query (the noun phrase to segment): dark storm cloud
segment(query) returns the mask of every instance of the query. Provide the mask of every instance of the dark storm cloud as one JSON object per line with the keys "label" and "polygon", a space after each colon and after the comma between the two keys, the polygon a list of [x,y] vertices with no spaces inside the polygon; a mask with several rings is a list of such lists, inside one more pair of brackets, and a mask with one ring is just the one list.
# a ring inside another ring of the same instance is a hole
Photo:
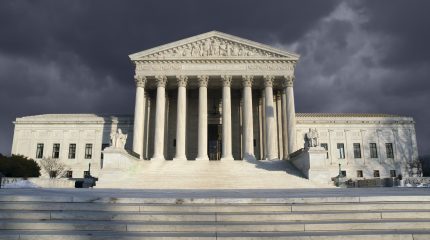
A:
{"label": "dark storm cloud", "polygon": [[0,27],[4,32],[3,36],[11,36],[0,40],[1,51],[12,55],[16,54],[35,58],[54,59],[66,57],[70,54],[75,54],[84,62],[102,74],[112,74],[118,81],[131,76],[130,65],[127,59],[127,54],[135,52],[165,43],[216,29],[259,40],[281,37],[285,41],[292,41],[305,32],[312,24],[331,10],[333,6],[331,2],[324,3],[304,1],[299,4],[289,1],[125,1],[46,1],[42,2],[20,1],[10,1],[3,3],[0,12]]}
{"label": "dark storm cloud", "polygon": [[296,96],[297,112],[378,112],[400,114],[414,117],[417,122],[417,131],[420,153],[430,153],[430,127],[428,119],[430,115],[426,105],[430,102],[429,91],[430,32],[425,30],[430,24],[430,17],[426,12],[430,3],[423,1],[237,1],[81,1],[0,1],[0,152],[9,153],[13,130],[11,122],[18,116],[46,113],[89,112],[100,113],[132,113],[134,106],[133,68],[128,59],[128,54],[212,30],[216,30],[298,52],[302,57],[297,67]]}
{"label": "dark storm cloud", "polygon": [[[335,11],[318,23],[316,27],[300,38],[295,45],[296,51],[302,53],[302,58],[297,70],[296,104],[299,111],[334,112],[364,112],[389,113],[415,117],[420,154],[430,154],[430,124],[429,120],[430,112],[427,106],[430,101],[430,84],[428,80],[430,76],[430,59],[429,32],[425,30],[430,23],[430,16],[422,9],[428,9],[428,2],[422,1],[409,2],[405,1],[350,1],[341,3]],[[318,104],[308,100],[307,96],[318,99]]]}
{"label": "dark storm cloud", "polygon": [[308,31],[322,17],[328,14],[336,5],[335,1],[316,2],[312,1],[199,1],[81,1],[0,1],[0,152],[6,153],[10,152],[13,130],[12,121],[18,116],[47,113],[64,113],[83,112],[106,113],[132,113],[134,100],[133,68],[128,59],[128,54],[201,33],[217,30],[264,42],[279,40],[285,42],[293,41]]}

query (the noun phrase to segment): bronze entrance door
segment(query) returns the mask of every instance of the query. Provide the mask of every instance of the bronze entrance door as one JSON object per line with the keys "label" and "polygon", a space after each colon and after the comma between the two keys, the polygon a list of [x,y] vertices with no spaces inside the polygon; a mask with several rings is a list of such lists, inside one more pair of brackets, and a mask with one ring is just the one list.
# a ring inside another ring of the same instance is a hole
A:
{"label": "bronze entrance door", "polygon": [[220,124],[209,124],[208,127],[208,150],[209,160],[220,160],[222,151],[222,125]]}

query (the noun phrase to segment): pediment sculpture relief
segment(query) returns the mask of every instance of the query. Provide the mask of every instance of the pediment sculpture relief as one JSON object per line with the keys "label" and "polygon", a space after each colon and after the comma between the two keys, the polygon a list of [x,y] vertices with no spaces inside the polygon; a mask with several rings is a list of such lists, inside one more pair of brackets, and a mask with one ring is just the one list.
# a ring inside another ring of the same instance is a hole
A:
{"label": "pediment sculpture relief", "polygon": [[282,56],[263,50],[243,44],[231,41],[216,37],[209,38],[186,44],[172,48],[152,54],[148,55],[147,58],[172,57],[239,57],[243,56],[268,57],[282,57]]}

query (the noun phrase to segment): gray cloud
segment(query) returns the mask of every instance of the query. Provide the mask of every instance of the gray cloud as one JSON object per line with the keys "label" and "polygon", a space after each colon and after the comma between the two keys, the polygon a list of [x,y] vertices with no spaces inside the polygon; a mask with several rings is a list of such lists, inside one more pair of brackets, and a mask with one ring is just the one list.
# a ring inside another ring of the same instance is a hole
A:
{"label": "gray cloud", "polygon": [[[309,31],[294,43],[283,45],[279,43],[281,47],[294,49],[302,54],[302,59],[297,69],[296,102],[298,111],[333,112],[378,112],[412,116],[416,121],[419,150],[421,154],[430,154],[430,124],[427,120],[430,116],[426,106],[430,100],[430,84],[427,80],[430,75],[430,59],[425,56],[429,47],[421,40],[413,40],[421,37],[420,30],[414,29],[401,29],[424,25],[422,21],[430,24],[430,18],[424,15],[411,17],[409,24],[398,22],[407,21],[406,17],[400,18],[395,14],[384,15],[383,5],[378,12],[370,2],[343,2],[330,14],[317,23],[317,26]],[[391,12],[397,11],[401,16],[403,4],[393,0],[393,6],[386,3]],[[318,99],[317,103],[308,100],[308,96]],[[407,12],[419,15],[423,11]],[[413,58],[413,62],[408,61],[408,57]],[[418,5],[411,9],[418,9]],[[403,53],[407,51],[410,56]]]}
{"label": "gray cloud", "polygon": [[[430,17],[425,13],[428,3],[423,1],[356,1],[352,2],[330,1],[168,1],[157,1],[56,1],[0,1],[0,112],[0,152],[9,153],[13,131],[12,121],[18,116],[46,113],[84,112],[107,113],[132,113],[134,101],[133,69],[128,59],[128,54],[212,30],[218,30],[295,51],[303,55],[297,69],[296,97],[297,111],[304,112],[379,112],[400,114],[412,116],[417,120],[417,130],[420,153],[430,153],[430,126],[427,120],[430,114],[425,108],[429,98],[429,38],[429,32],[423,31],[430,22]],[[318,105],[308,98],[309,94],[318,98]]]}

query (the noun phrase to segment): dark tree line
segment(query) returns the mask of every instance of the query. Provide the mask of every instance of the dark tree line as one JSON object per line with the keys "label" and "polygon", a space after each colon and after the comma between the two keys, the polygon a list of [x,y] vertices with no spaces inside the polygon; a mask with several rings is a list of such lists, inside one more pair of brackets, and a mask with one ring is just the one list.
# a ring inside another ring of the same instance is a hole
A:
{"label": "dark tree line", "polygon": [[0,172],[3,176],[8,177],[21,177],[25,178],[30,177],[40,177],[40,168],[38,164],[32,159],[27,158],[21,155],[3,156],[5,155],[0,154]]}

